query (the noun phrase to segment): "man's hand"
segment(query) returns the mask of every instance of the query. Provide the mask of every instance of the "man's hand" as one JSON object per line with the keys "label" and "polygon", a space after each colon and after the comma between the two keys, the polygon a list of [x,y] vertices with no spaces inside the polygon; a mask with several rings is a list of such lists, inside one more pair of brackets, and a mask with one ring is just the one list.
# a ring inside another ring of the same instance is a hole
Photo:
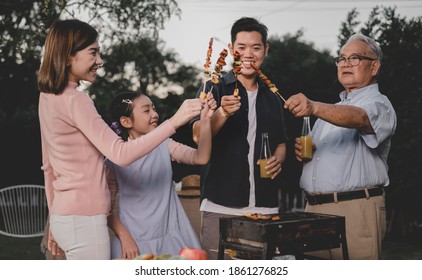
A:
{"label": "man's hand", "polygon": [[[267,164],[265,167],[266,172],[270,175],[271,179],[273,179],[278,175],[281,173],[282,167],[282,163],[274,156],[270,156],[272,157],[268,158]],[[260,160],[258,160],[257,162],[258,166],[260,164]]]}
{"label": "man's hand", "polygon": [[227,116],[232,116],[235,112],[239,110],[241,105],[240,100],[240,96],[226,95],[221,98],[221,105],[222,109]]}

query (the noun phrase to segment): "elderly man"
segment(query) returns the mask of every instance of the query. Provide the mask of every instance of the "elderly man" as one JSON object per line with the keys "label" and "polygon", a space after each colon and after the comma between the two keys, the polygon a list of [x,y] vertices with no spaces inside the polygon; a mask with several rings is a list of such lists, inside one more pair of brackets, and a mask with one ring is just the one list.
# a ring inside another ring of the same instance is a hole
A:
{"label": "elderly man", "polygon": [[[376,78],[380,68],[382,55],[379,45],[372,39],[360,34],[354,34],[340,50],[340,56],[334,59],[337,66],[338,79],[345,89],[340,95],[340,102],[333,104],[326,104],[310,100],[301,93],[291,96],[284,106],[297,117],[310,116],[317,117],[313,130],[314,155],[311,161],[304,162],[300,184],[305,193],[307,200],[305,211],[310,212],[346,216],[346,234],[350,259],[379,259],[381,255],[381,245],[386,229],[386,214],[383,188],[389,184],[387,159],[396,125],[396,114],[388,98],[380,93]],[[319,257],[336,259],[342,257],[340,249],[318,252]],[[297,159],[302,160],[300,140],[296,138],[295,151]]]}

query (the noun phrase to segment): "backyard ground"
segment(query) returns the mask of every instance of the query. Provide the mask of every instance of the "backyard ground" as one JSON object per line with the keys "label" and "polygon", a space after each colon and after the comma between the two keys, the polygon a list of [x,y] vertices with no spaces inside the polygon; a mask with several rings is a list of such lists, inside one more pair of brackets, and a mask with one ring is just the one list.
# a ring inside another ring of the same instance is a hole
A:
{"label": "backyard ground", "polygon": [[[35,238],[17,238],[7,237],[0,235],[0,260],[40,260],[45,259],[43,254],[41,253],[40,248],[41,237]],[[390,239],[388,238],[384,241],[382,258],[386,260],[422,260],[422,236],[419,234],[411,237]]]}

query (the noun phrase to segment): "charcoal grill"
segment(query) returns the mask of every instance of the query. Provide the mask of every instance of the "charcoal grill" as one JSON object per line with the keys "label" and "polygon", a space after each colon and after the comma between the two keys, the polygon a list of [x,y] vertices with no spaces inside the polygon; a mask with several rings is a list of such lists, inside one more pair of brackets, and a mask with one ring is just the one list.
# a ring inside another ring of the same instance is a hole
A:
{"label": "charcoal grill", "polygon": [[218,259],[223,259],[225,250],[230,250],[235,253],[237,258],[246,259],[271,259],[275,256],[280,255],[293,255],[298,259],[302,259],[306,257],[306,253],[319,250],[338,248],[342,248],[343,259],[349,259],[345,231],[345,217],[339,216],[302,212],[287,212],[279,214],[281,220],[255,220],[248,217],[242,216],[230,218],[220,218],[220,235]]}

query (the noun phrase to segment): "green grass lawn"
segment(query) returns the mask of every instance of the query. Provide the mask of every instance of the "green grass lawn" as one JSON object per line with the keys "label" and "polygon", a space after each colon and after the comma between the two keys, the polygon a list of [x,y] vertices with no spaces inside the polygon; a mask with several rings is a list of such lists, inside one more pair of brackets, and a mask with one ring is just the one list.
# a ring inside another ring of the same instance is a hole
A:
{"label": "green grass lawn", "polygon": [[40,246],[41,241],[42,237],[24,238],[16,238],[0,235],[0,260],[40,260],[45,259],[44,255],[41,253]]}
{"label": "green grass lawn", "polygon": [[382,255],[384,260],[422,260],[422,235],[416,233],[415,236],[406,238],[400,238],[392,240],[387,238],[383,243],[383,251]]}
{"label": "green grass lawn", "polygon": [[[0,260],[40,260],[45,259],[44,255],[41,253],[40,248],[41,237],[33,238],[17,238],[7,237],[0,235]],[[386,260],[422,260],[422,236],[417,237],[403,238],[394,240],[388,239],[385,240],[383,246],[383,254],[382,258]]]}

